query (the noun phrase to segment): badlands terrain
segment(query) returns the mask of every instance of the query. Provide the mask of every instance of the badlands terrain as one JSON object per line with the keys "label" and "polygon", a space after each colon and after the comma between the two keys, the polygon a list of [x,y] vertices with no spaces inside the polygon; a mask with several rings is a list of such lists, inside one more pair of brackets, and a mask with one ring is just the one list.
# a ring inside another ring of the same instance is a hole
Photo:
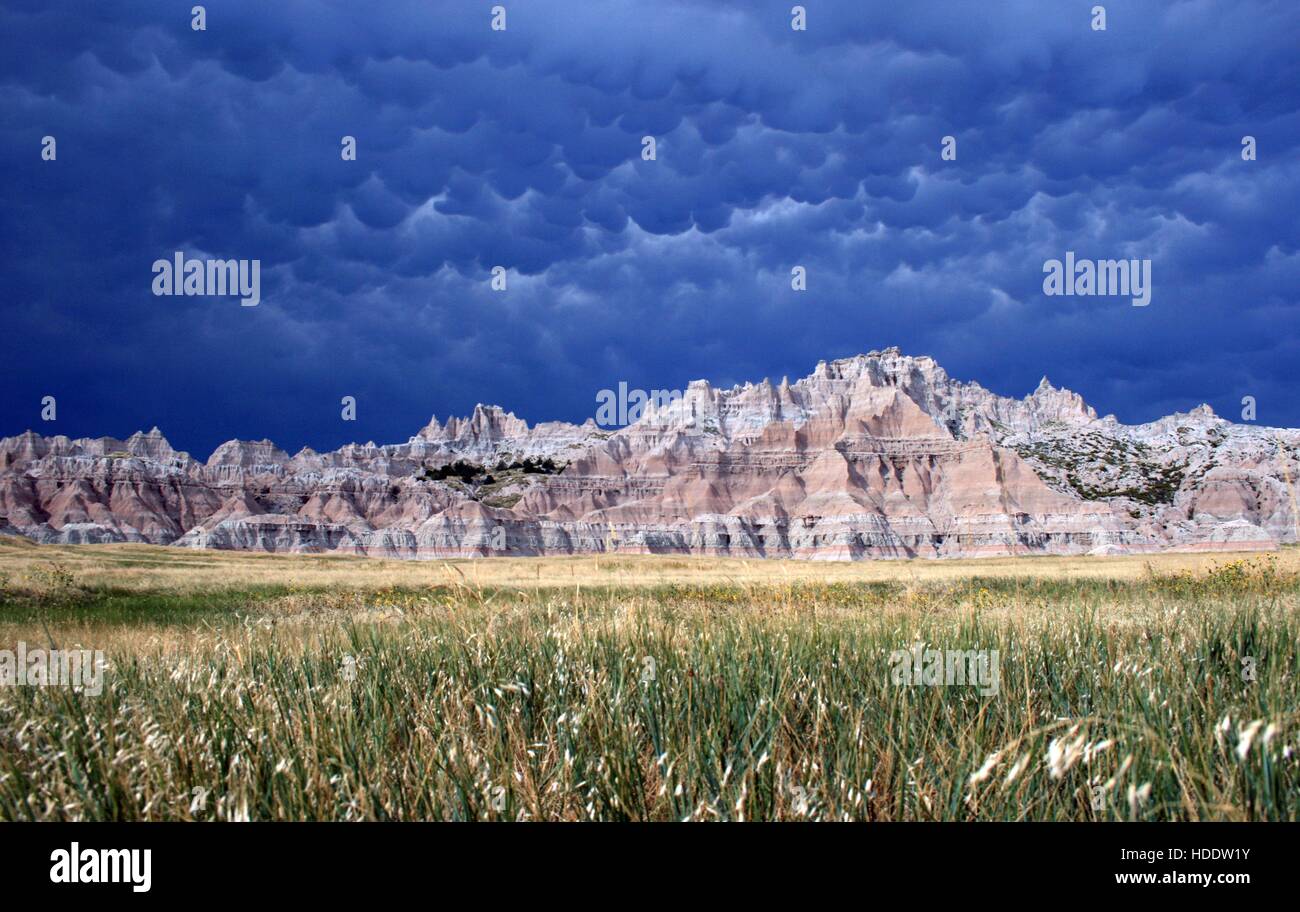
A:
{"label": "badlands terrain", "polygon": [[934,360],[889,350],[819,364],[809,377],[718,389],[694,380],[679,399],[649,406],[639,420],[618,430],[550,421],[533,426],[496,406],[478,406],[471,417],[431,423],[403,444],[352,444],[327,454],[305,449],[291,456],[269,441],[227,441],[203,463],[172,447],[157,428],[125,439],[46,437],[30,431],[0,440],[0,532],[54,544],[144,543],[206,549],[345,554],[417,559],[617,553],[827,560],[1254,550],[1296,541],[1295,479],[1300,431],[1227,422],[1205,406],[1133,427],[1096,414],[1079,395],[1043,382],[1023,400],[998,396],[975,383],[952,380]]}

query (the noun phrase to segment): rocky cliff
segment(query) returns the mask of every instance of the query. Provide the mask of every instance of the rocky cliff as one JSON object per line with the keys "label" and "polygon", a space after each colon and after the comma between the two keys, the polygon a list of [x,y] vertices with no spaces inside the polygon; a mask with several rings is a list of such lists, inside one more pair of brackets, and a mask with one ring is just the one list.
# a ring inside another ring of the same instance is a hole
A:
{"label": "rocky cliff", "polygon": [[0,440],[0,531],[44,542],[147,542],[192,547],[297,552],[336,551],[399,558],[590,553],[603,551],[842,559],[1138,552],[1171,549],[1257,549],[1297,540],[1293,482],[1300,431],[1233,424],[1203,407],[1135,427],[1100,417],[1075,393],[1043,383],[1023,400],[1000,397],[973,383],[954,381],[932,360],[891,349],[818,365],[806,379],[720,388],[695,380],[680,398],[650,404],[638,421],[617,431],[553,421],[533,426],[495,406],[478,406],[471,417],[428,425],[403,444],[353,444],[325,454],[305,449],[291,456],[269,441],[229,441],[202,463],[172,448],[157,429],[126,438],[69,439],[28,433]]}

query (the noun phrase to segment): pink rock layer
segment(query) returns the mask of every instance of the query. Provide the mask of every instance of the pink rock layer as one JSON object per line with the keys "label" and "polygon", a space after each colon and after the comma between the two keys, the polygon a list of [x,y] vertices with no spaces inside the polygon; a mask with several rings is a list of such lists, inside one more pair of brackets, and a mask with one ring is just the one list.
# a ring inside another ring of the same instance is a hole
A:
{"label": "pink rock layer", "polygon": [[[680,399],[652,405],[637,422],[616,431],[557,422],[530,425],[496,406],[478,406],[471,417],[431,423],[404,444],[351,444],[326,454],[305,449],[291,457],[269,441],[229,441],[203,464],[172,448],[157,429],[126,438],[70,439],[28,433],[0,440],[0,531],[44,542],[144,542],[192,547],[282,552],[330,552],[417,559],[608,552],[842,560],[1277,548],[1296,539],[1294,480],[1300,431],[1229,423],[1204,406],[1136,427],[1098,416],[1078,395],[1044,382],[1023,400],[1000,397],[973,383],[954,381],[931,359],[888,350],[819,365],[806,379],[717,389],[695,380]],[[485,467],[473,477],[438,479],[436,470],[458,461]],[[519,463],[547,459],[560,470],[524,471]]]}

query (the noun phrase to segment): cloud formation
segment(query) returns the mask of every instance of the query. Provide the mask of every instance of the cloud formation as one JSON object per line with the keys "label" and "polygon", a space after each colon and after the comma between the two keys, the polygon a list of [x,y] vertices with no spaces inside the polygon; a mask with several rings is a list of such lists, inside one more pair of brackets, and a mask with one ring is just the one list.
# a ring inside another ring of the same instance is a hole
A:
{"label": "cloud formation", "polygon": [[[1230,419],[1252,394],[1262,423],[1300,425],[1295,389],[1300,320],[1300,7],[1291,1],[1110,3],[1106,32],[1090,29],[1090,3],[807,4],[807,31],[790,30],[790,3],[506,1],[507,30],[490,29],[492,3],[208,2],[206,31],[192,31],[188,5],[146,0],[112,4],[0,1],[0,225],[5,335],[0,433],[125,434],[154,424],[200,456],[228,437],[271,437],[288,448],[402,440],[428,420],[494,401],[532,420],[591,416],[597,391],[623,381],[646,388],[803,376],[817,361],[896,344],[1006,395],[1025,395],[1044,373],[1129,422],[1208,402]],[[150,263],[173,252],[262,260],[262,304],[242,309],[233,298],[152,297]],[[1153,303],[1134,309],[1126,298],[1045,297],[1041,264],[1070,250],[1088,258],[1151,258]],[[42,395],[59,398],[58,427],[38,421]],[[341,396],[357,397],[357,422],[339,420]],[[508,268],[508,292],[488,287],[494,265]],[[790,290],[792,266],[807,268],[808,291]],[[1242,136],[1257,137],[1258,161],[1241,160]],[[40,160],[44,135],[57,137],[57,161]],[[340,158],[342,136],[357,138],[357,161]],[[642,136],[656,137],[657,160],[641,160]],[[957,160],[941,160],[940,141],[955,136]]]}

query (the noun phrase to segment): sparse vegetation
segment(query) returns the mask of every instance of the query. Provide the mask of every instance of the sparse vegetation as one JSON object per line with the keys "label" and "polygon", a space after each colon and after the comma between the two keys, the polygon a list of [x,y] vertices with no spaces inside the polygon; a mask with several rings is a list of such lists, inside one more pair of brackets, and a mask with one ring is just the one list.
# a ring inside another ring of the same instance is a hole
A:
{"label": "sparse vegetation", "polygon": [[1044,480],[1058,489],[1087,500],[1129,499],[1148,506],[1172,504],[1189,470],[1186,463],[1163,461],[1146,445],[1089,432],[1072,436],[1067,445],[1058,445],[1047,439],[1015,447],[1018,454],[1039,470]]}
{"label": "sparse vegetation", "polygon": [[522,493],[514,493],[510,494],[485,497],[481,498],[481,502],[486,506],[505,509],[513,508],[522,498]]}
{"label": "sparse vegetation", "polygon": [[567,463],[558,464],[550,457],[529,457],[522,460],[503,458],[491,469],[461,459],[443,466],[423,468],[417,477],[426,481],[441,481],[452,485],[462,492],[479,500],[489,506],[509,508],[521,499],[522,491],[512,489],[527,481],[527,476],[556,474],[564,469]]}
{"label": "sparse vegetation", "polygon": [[499,460],[492,472],[483,466],[463,460],[457,460],[444,466],[423,468],[419,477],[427,480],[438,481],[453,477],[467,483],[490,484],[496,480],[491,472],[504,476],[512,474],[555,474],[563,470],[565,464],[557,465],[551,457],[529,457],[523,460]]}
{"label": "sparse vegetation", "polygon": [[430,481],[441,481],[450,478],[456,478],[465,483],[473,482],[489,477],[482,466],[462,460],[457,460],[447,465],[431,468],[427,467],[423,469],[420,477]]}
{"label": "sparse vegetation", "polygon": [[53,560],[31,568],[27,573],[27,581],[37,600],[44,606],[55,609],[63,608],[74,602],[78,593],[78,587],[75,574],[64,561]]}

